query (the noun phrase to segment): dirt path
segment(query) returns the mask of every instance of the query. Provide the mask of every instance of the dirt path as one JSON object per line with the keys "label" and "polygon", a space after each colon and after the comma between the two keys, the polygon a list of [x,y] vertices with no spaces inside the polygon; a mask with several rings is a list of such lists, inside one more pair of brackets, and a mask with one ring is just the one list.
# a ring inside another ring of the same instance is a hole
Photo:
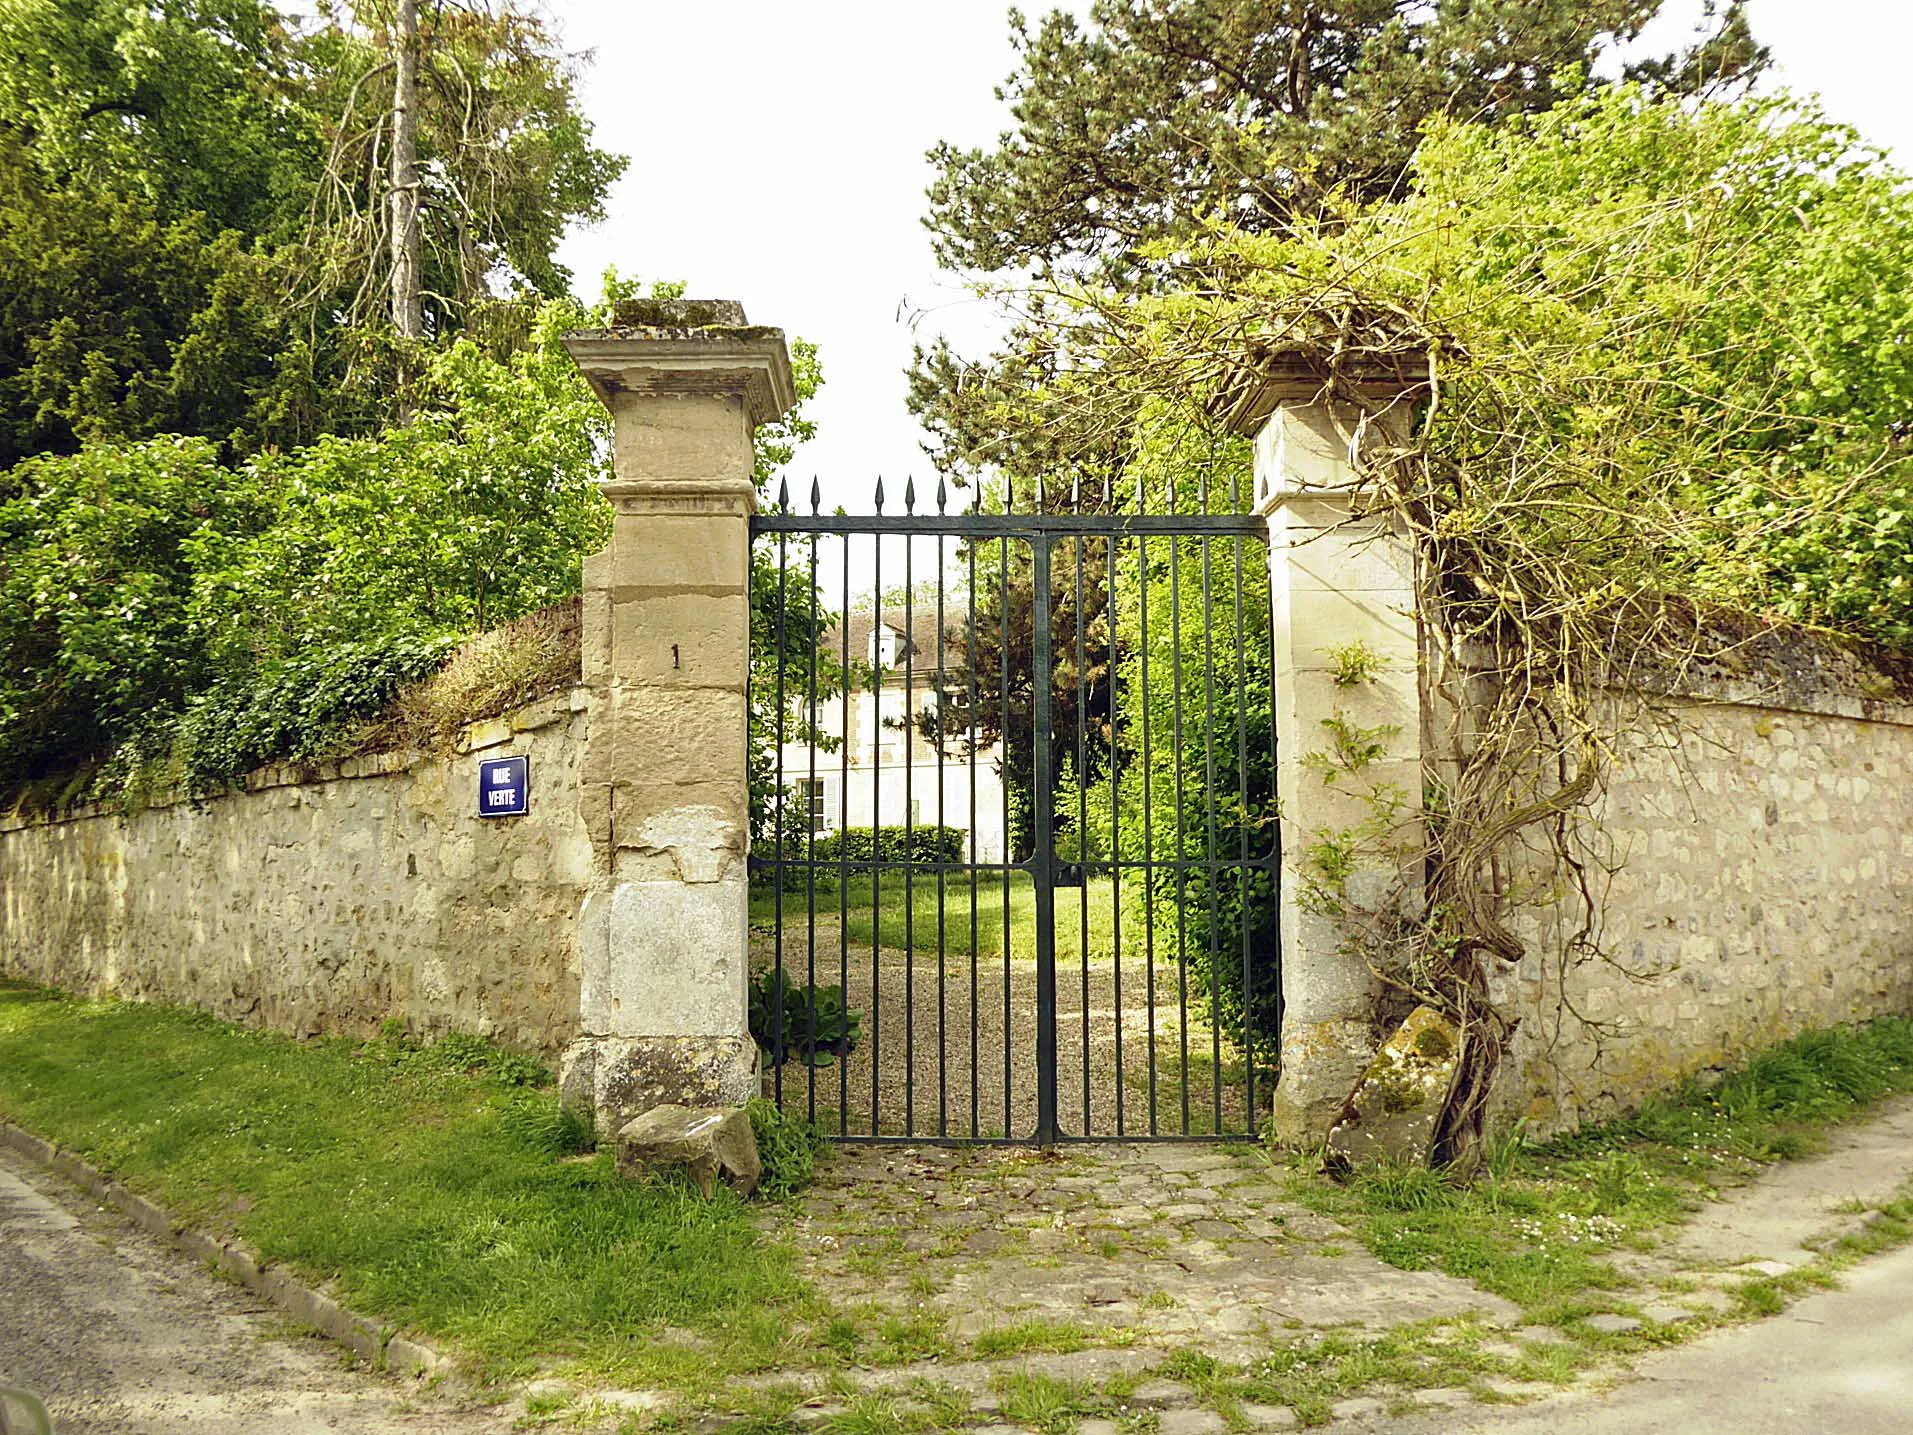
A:
{"label": "dirt path", "polygon": [[1835,1133],[1826,1150],[1808,1159],[1783,1163],[1765,1173],[1757,1182],[1726,1195],[1686,1224],[1669,1246],[1670,1256],[1688,1264],[1732,1266],[1758,1260],[1799,1264],[1809,1260],[1830,1235],[1864,1222],[1864,1210],[1890,1198],[1913,1171],[1913,1097],[1884,1103],[1877,1114]]}
{"label": "dirt path", "polygon": [[27,1388],[45,1399],[60,1435],[167,1435],[186,1429],[218,1435],[351,1435],[393,1431],[433,1435],[488,1435],[511,1428],[503,1417],[419,1398],[393,1380],[345,1368],[339,1346],[291,1332],[269,1307],[189,1263],[88,1201],[81,1192],[0,1149],[0,1383]]}
{"label": "dirt path", "polygon": [[1837,1435],[1901,1435],[1913,1425],[1913,1250],[1904,1248],[1851,1272],[1841,1290],[1814,1294],[1772,1320],[1715,1333],[1680,1349],[1647,1355],[1621,1384],[1589,1387],[1520,1413],[1508,1412],[1459,1424],[1453,1411],[1438,1419],[1393,1424],[1392,1435],[1693,1435],[1697,1432],[1730,1431],[1737,1435],[1792,1435],[1805,1430]]}

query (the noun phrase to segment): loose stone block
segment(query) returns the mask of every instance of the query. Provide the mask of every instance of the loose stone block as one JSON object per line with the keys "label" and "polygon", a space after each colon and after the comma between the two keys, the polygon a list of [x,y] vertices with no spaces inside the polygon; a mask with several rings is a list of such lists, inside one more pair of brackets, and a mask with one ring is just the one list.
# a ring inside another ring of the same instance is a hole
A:
{"label": "loose stone block", "polygon": [[707,1198],[714,1194],[716,1180],[721,1176],[746,1197],[753,1193],[762,1175],[750,1120],[741,1109],[697,1108],[673,1104],[657,1106],[625,1124],[618,1132],[616,1158],[618,1173],[628,1178],[643,1178],[674,1167],[684,1167]]}
{"label": "loose stone block", "polygon": [[1408,1017],[1377,1054],[1327,1137],[1327,1152],[1331,1163],[1347,1166],[1383,1161],[1428,1164],[1436,1122],[1457,1068],[1459,1038],[1453,1026],[1431,1007],[1421,1006]]}
{"label": "loose stone block", "polygon": [[[1281,1037],[1281,1079],[1273,1095],[1272,1113],[1277,1132],[1287,1139],[1312,1146],[1328,1130],[1347,1101],[1350,1090],[1372,1059],[1374,1048],[1370,1026],[1366,1020],[1304,1020],[1285,1017]],[[1285,945],[1284,993],[1292,986],[1288,968],[1294,963],[1285,955],[1295,949]]]}

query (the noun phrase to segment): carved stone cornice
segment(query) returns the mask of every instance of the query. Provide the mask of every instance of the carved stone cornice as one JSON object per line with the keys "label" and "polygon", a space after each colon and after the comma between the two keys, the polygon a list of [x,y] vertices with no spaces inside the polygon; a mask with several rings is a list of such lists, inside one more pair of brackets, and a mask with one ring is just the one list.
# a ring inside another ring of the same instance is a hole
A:
{"label": "carved stone cornice", "polygon": [[[771,327],[723,323],[665,327],[639,326],[573,331],[562,342],[600,398],[609,406],[618,393],[736,394],[744,399],[749,420],[754,426],[775,421],[795,405],[794,383],[783,330]],[[690,318],[711,314],[742,320],[742,309],[728,301],[675,301]]]}

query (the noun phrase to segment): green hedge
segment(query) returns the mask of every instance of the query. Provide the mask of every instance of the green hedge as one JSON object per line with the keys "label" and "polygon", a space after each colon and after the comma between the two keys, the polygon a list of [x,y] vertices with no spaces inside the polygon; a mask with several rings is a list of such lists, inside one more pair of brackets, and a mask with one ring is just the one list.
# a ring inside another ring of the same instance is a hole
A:
{"label": "green hedge", "polygon": [[791,834],[785,838],[784,853],[787,862],[804,862],[808,857],[820,865],[835,865],[846,860],[852,868],[879,860],[889,862],[905,861],[921,864],[964,862],[968,851],[969,834],[958,827],[914,824],[908,828],[897,826],[851,828],[816,836],[814,850],[806,833]]}

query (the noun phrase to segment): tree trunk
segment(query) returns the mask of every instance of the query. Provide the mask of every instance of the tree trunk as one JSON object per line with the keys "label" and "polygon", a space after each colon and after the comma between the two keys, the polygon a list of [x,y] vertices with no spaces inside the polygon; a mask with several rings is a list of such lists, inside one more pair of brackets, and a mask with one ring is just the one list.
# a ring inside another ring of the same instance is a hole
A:
{"label": "tree trunk", "polygon": [[417,340],[424,338],[420,269],[419,187],[416,148],[418,118],[417,113],[418,22],[417,0],[398,0],[394,39],[396,71],[390,177],[392,319],[395,331],[402,339]]}

